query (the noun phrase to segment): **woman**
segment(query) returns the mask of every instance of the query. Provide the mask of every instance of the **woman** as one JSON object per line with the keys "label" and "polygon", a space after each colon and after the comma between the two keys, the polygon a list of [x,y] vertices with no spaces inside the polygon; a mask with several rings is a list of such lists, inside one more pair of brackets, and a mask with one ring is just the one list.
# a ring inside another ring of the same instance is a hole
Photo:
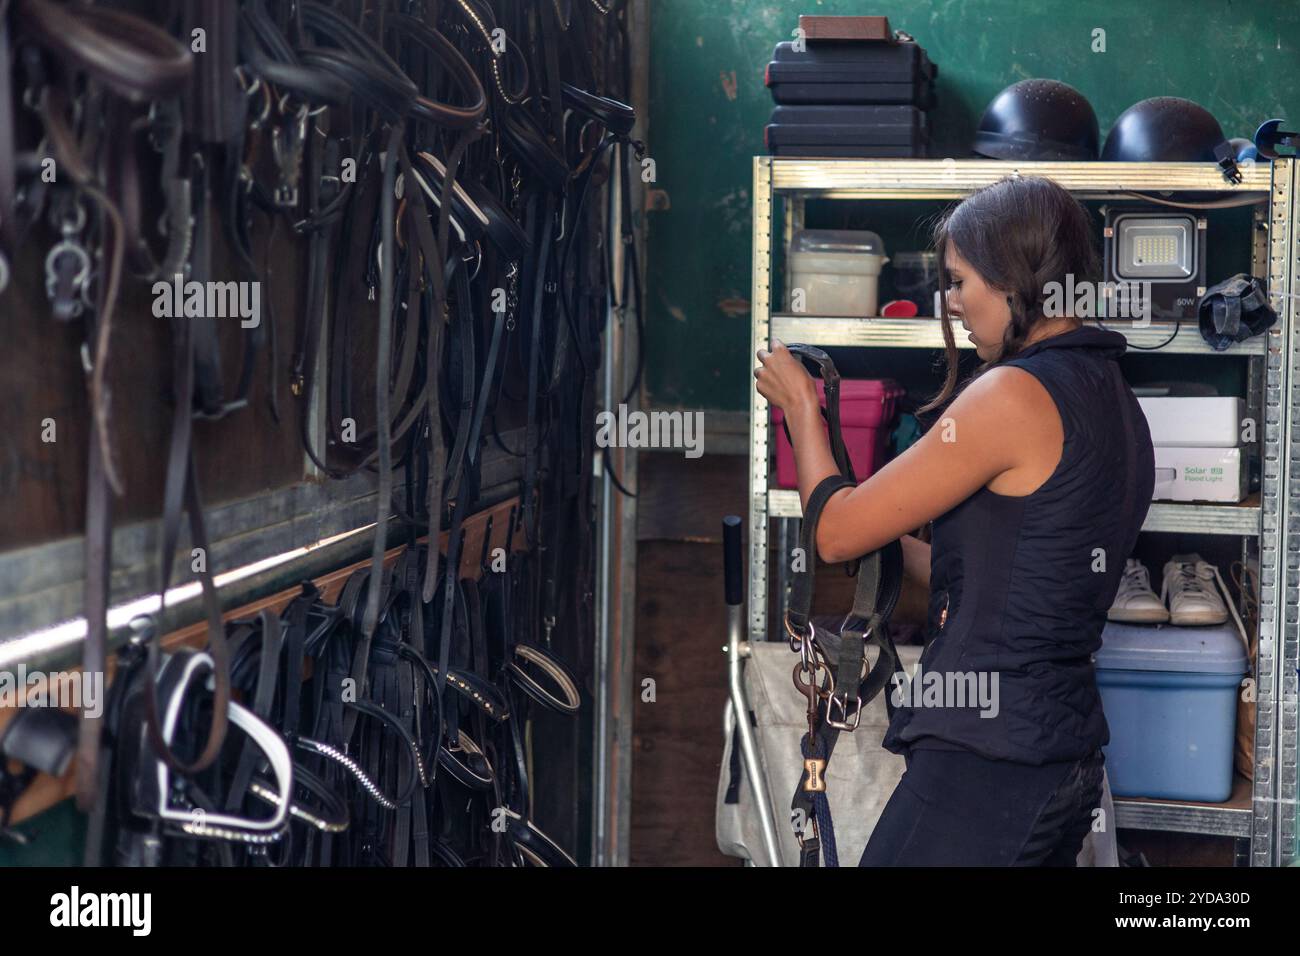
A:
{"label": "woman", "polygon": [[[920,661],[923,673],[944,675],[945,695],[907,695],[895,710],[883,746],[907,757],[907,769],[869,839],[860,865],[1072,865],[1101,800],[1102,746],[1110,740],[1090,660],[1152,497],[1154,457],[1145,420],[1116,363],[1127,347],[1124,336],[1046,312],[1053,283],[1080,285],[1097,274],[1092,217],[1068,192],[1046,178],[1005,179],[972,194],[939,220],[934,236],[946,298],[942,316],[948,367],[943,389],[921,411],[942,410],[923,438],[859,486],[833,495],[822,514],[815,543],[824,562],[843,562],[903,537],[905,573],[930,587],[929,643]],[[757,389],[785,414],[794,448],[802,502],[835,469],[812,378],[782,344],[758,352]],[[951,319],[960,321],[983,364],[960,390]],[[905,533],[934,521],[930,546]],[[956,694],[956,687],[990,690],[990,696]]]}

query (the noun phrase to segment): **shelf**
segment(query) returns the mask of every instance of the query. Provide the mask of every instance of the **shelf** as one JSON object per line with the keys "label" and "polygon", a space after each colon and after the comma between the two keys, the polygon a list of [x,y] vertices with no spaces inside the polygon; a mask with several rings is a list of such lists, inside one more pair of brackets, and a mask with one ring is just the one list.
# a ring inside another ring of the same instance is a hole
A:
{"label": "shelf", "polygon": [[1197,503],[1153,502],[1141,530],[1145,532],[1189,533],[1247,536],[1260,535],[1261,519],[1260,500],[1257,492],[1240,503]]}
{"label": "shelf", "polygon": [[[1238,504],[1209,504],[1162,502],[1152,502],[1147,518],[1142,527],[1143,532],[1165,532],[1247,536],[1258,535],[1260,531],[1260,514],[1259,495],[1255,494]],[[768,516],[774,518],[797,518],[801,516],[801,508],[797,491],[784,489],[768,489]]]}
{"label": "shelf", "polygon": [[1014,162],[995,160],[918,159],[816,159],[759,157],[757,161],[770,163],[772,190],[836,199],[938,199],[959,197],[1008,176],[1045,176],[1077,194],[1159,193],[1185,191],[1265,195],[1271,190],[1272,164],[1264,162],[1242,166],[1243,183],[1228,184],[1215,163]]}
{"label": "shelf", "polygon": [[[1252,414],[1271,424],[1250,453],[1259,459],[1265,489],[1238,504],[1151,502],[1142,531],[1239,537],[1244,561],[1253,553],[1259,562],[1260,672],[1270,677],[1260,681],[1253,751],[1256,767],[1295,767],[1297,733],[1279,703],[1294,694],[1295,639],[1283,627],[1296,613],[1295,593],[1272,585],[1283,578],[1296,513],[1284,503],[1298,500],[1290,462],[1300,459],[1290,408],[1300,373],[1300,347],[1295,329],[1300,267],[1294,257],[1296,205],[1300,197],[1300,165],[1290,158],[1242,165],[1243,182],[1229,183],[1214,163],[1013,162],[978,159],[826,159],[761,157],[753,159],[753,264],[751,350],[761,349],[769,338],[830,348],[944,350],[942,322],[935,318],[839,317],[779,312],[787,303],[775,301],[783,247],[805,223],[810,201],[918,201],[938,206],[1008,177],[1038,175],[1052,180],[1082,200],[1099,203],[1169,199],[1217,202],[1254,211],[1250,247],[1252,267],[1285,302],[1271,331],[1217,353],[1202,340],[1197,322],[1153,322],[1141,328],[1120,320],[1088,321],[1123,334],[1133,354],[1222,356],[1254,360],[1243,364]],[[1125,797],[1115,798],[1114,824],[1118,827],[1232,837],[1238,863],[1268,867],[1295,855],[1294,772],[1254,782],[1235,777],[1231,799],[1221,804]],[[799,518],[801,510],[797,491],[770,488],[772,443],[768,404],[755,391],[750,403],[748,628],[752,640],[763,640],[769,632],[771,518]],[[968,355],[973,348],[963,331],[954,326],[954,345]]]}
{"label": "shelf", "polygon": [[[801,343],[827,347],[880,347],[934,349],[943,349],[942,320],[931,317],[905,318],[866,317],[858,318],[814,316],[794,314],[773,314],[770,319],[770,335],[785,343]],[[1220,352],[1213,351],[1201,336],[1196,322],[1188,321],[1181,324],[1172,341],[1164,344],[1174,329],[1171,323],[1153,322],[1147,327],[1137,328],[1118,322],[1107,323],[1106,327],[1123,335],[1129,343],[1132,355],[1146,349],[1165,354],[1193,354],[1238,357],[1262,356],[1267,352],[1268,336],[1261,334]],[[954,340],[959,349],[970,350],[974,348],[959,325],[954,324]],[[1086,321],[1087,325],[1097,326],[1097,321]]]}
{"label": "shelf", "polygon": [[1114,797],[1116,828],[1153,830],[1248,838],[1252,836],[1252,784],[1245,777],[1234,773],[1232,795],[1227,802],[1218,804],[1184,801],[1176,801],[1137,797]]}

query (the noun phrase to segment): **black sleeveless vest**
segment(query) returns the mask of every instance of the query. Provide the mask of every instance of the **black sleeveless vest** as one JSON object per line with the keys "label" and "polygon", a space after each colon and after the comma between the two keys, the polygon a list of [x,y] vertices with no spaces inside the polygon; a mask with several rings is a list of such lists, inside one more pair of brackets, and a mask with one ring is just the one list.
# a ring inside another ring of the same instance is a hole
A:
{"label": "black sleeveless vest", "polygon": [[[1034,374],[1052,396],[1062,420],[1064,440],[1060,463],[1045,483],[1028,496],[1003,496],[983,488],[933,522],[931,584],[927,639],[916,680],[895,690],[895,709],[883,744],[898,754],[912,748],[967,749],[986,757],[1034,764],[1083,758],[1110,740],[1090,655],[1100,647],[1102,627],[1150,504],[1154,478],[1153,450],[1146,421],[1115,360],[1127,349],[1121,334],[1085,326],[1032,344],[1006,363]],[[926,693],[941,677],[948,694]],[[981,680],[987,695],[975,694]]]}

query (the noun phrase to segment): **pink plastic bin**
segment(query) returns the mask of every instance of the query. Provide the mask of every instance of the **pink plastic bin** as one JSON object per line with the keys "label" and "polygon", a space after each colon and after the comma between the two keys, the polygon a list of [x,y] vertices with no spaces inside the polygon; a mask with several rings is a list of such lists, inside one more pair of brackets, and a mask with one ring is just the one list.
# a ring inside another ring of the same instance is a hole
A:
{"label": "pink plastic bin", "polygon": [[[864,481],[884,464],[889,432],[894,420],[896,401],[906,391],[891,379],[851,380],[841,381],[840,398],[841,429],[852,466],[859,482]],[[777,464],[777,487],[792,489],[798,488],[794,454],[783,427],[784,414],[780,408],[773,408],[771,412],[775,435]],[[824,383],[818,380],[816,384],[821,404],[825,406]]]}

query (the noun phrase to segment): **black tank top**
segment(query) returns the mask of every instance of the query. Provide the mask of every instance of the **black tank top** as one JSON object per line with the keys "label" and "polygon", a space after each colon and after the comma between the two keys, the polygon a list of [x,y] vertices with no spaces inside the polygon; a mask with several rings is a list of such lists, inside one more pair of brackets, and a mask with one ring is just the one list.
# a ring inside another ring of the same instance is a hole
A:
{"label": "black tank top", "polygon": [[[1032,373],[1050,393],[1061,417],[1064,439],[1059,465],[1043,485],[1027,496],[1004,496],[983,488],[933,522],[930,608],[920,678],[911,682],[909,694],[900,694],[883,746],[899,754],[913,747],[969,750],[989,758],[1034,764],[1083,758],[1110,740],[1091,659],[1151,500],[1154,478],[1153,450],[1146,420],[1116,361],[1127,349],[1122,334],[1085,326],[1032,344],[1006,363]],[[940,678],[948,694],[937,694]]]}

